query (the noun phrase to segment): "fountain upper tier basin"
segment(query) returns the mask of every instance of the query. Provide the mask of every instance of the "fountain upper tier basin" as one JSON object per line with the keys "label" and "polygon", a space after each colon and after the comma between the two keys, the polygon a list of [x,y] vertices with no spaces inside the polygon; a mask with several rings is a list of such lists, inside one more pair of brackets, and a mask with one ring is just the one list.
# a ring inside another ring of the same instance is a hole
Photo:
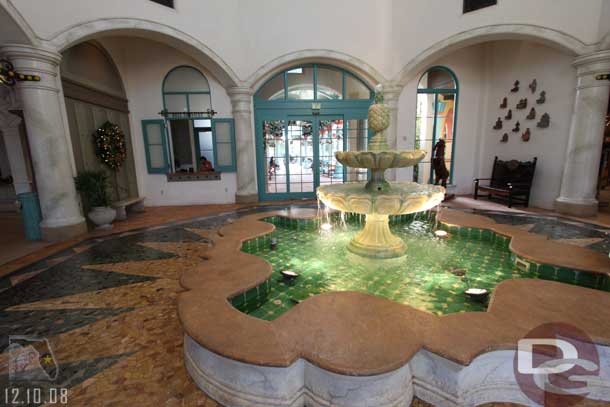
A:
{"label": "fountain upper tier basin", "polygon": [[408,150],[406,151],[341,151],[335,153],[337,160],[346,166],[356,168],[363,168],[377,170],[383,170],[391,168],[402,168],[414,166],[425,157],[426,152],[422,150]]}
{"label": "fountain upper tier basin", "polygon": [[445,189],[440,186],[419,184],[412,182],[397,182],[390,184],[390,190],[373,193],[366,191],[361,183],[350,183],[320,186],[317,192],[318,198],[328,206],[333,209],[345,212],[369,215],[402,215],[429,210],[441,203],[444,198]]}

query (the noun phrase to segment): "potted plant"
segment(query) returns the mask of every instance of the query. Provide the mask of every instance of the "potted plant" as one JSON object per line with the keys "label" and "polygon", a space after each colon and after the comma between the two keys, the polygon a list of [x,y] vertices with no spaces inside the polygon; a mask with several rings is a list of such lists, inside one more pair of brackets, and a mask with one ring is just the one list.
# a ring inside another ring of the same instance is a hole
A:
{"label": "potted plant", "polygon": [[75,185],[77,190],[81,195],[85,210],[88,211],[87,217],[95,224],[97,229],[112,229],[111,224],[116,216],[116,211],[110,207],[111,199],[108,190],[108,176],[103,170],[97,171],[82,171],[75,178]]}

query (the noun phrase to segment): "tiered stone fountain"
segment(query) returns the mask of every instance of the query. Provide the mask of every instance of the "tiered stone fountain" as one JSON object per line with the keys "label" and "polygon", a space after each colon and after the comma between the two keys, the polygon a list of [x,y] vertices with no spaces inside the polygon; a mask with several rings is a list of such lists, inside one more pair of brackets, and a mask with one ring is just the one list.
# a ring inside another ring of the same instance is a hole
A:
{"label": "tiered stone fountain", "polygon": [[384,176],[386,169],[411,167],[420,162],[427,153],[422,150],[395,151],[390,149],[386,141],[385,131],[390,125],[390,111],[383,103],[383,96],[381,85],[376,88],[375,103],[369,108],[368,119],[369,126],[375,133],[369,142],[368,151],[355,151],[337,152],[335,156],[339,162],[348,167],[370,169],[371,177],[366,186],[359,183],[350,183],[320,186],[317,191],[318,198],[328,207],[344,212],[366,215],[365,227],[349,243],[348,250],[361,256],[376,258],[395,258],[405,254],[406,247],[403,241],[392,233],[389,227],[389,216],[409,214],[428,210],[438,205],[444,198],[445,191],[443,187],[431,185],[425,185],[412,182],[387,182]]}

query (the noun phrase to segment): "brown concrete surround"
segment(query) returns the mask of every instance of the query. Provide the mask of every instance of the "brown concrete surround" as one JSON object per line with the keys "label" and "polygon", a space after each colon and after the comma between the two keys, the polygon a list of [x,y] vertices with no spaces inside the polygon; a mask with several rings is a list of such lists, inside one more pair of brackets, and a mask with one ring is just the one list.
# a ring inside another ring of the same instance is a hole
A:
{"label": "brown concrete surround", "polygon": [[[466,366],[478,355],[495,350],[516,348],[517,341],[533,328],[545,322],[565,322],[581,328],[597,343],[610,346],[610,293],[554,282],[532,279],[510,280],[497,285],[487,312],[454,314],[438,316],[382,298],[357,292],[334,292],[311,297],[273,321],[260,320],[242,313],[233,307],[227,299],[263,283],[271,275],[271,265],[263,259],[240,251],[242,242],[272,232],[275,226],[259,220],[273,215],[303,218],[316,217],[315,210],[294,210],[270,212],[247,216],[213,231],[191,230],[210,239],[214,244],[208,255],[198,267],[185,270],[180,283],[187,290],[178,297],[179,316],[186,333],[206,349],[228,358],[256,365],[286,367],[301,357],[326,370],[344,375],[359,376],[377,375],[395,370],[404,365],[422,348]],[[511,226],[497,224],[491,218],[444,209],[439,217],[446,224],[487,229],[512,238],[510,249],[521,256],[542,263],[610,274],[610,259],[589,249],[554,242]]]}

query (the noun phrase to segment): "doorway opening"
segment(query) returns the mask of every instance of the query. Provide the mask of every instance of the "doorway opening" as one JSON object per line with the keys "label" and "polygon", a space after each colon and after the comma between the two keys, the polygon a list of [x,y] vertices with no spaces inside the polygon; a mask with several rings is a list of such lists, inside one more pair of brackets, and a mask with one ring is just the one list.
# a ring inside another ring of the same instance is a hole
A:
{"label": "doorway opening", "polygon": [[260,200],[314,198],[317,187],[321,185],[354,181],[363,181],[367,179],[367,171],[362,169],[345,168],[335,159],[335,151],[345,151],[366,150],[369,136],[367,117],[368,108],[373,101],[373,90],[351,72],[328,65],[311,64],[291,68],[275,76],[265,83],[255,95],[255,114],[258,184]]}

